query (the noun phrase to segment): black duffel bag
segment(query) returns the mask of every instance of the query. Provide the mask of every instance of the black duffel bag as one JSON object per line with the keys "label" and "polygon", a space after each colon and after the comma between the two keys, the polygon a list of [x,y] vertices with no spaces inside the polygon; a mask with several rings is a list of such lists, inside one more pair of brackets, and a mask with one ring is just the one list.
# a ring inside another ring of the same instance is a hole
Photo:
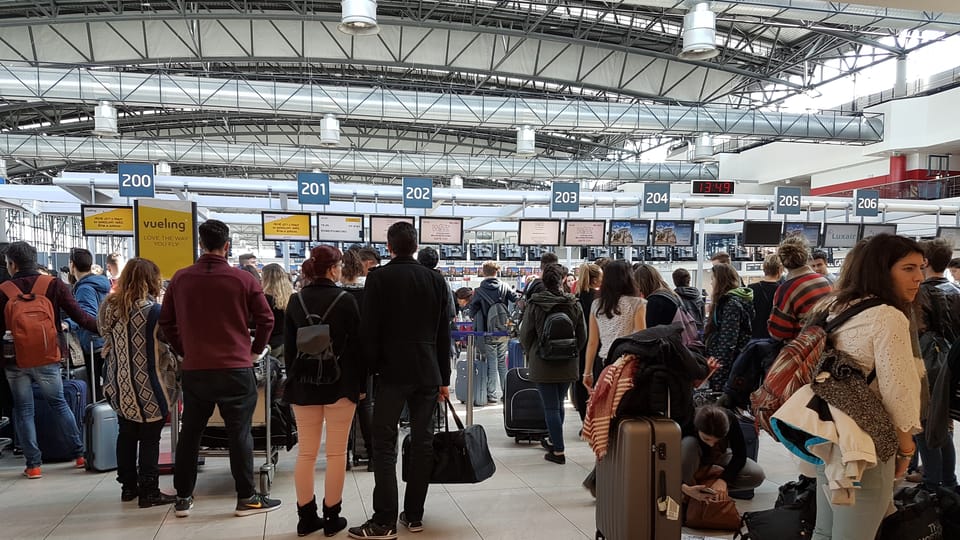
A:
{"label": "black duffel bag", "polygon": [[[488,447],[485,431],[481,425],[472,425],[465,427],[447,398],[440,406],[443,410],[443,420],[444,428],[433,434],[433,443],[432,470],[429,483],[438,484],[479,483],[495,474],[496,468]],[[410,437],[408,433],[402,443],[402,478],[406,483],[410,475]],[[453,415],[457,431],[449,431],[448,413]]]}
{"label": "black duffel bag", "polygon": [[925,491],[917,487],[900,489],[894,496],[894,502],[897,508],[896,512],[884,518],[876,536],[876,540],[940,540],[944,538],[942,526],[940,520],[940,510],[937,495]]}
{"label": "black duffel bag", "polygon": [[742,517],[741,530],[733,537],[747,540],[802,540],[811,538],[815,526],[816,516],[816,479],[801,476],[798,481],[787,483],[780,487],[777,501],[774,509],[744,513]]}

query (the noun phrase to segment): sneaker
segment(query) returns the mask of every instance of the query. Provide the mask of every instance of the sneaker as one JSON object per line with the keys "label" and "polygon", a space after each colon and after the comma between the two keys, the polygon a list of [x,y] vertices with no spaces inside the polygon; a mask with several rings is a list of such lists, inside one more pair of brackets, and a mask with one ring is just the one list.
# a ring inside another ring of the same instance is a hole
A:
{"label": "sneaker", "polygon": [[239,500],[236,507],[235,515],[240,517],[273,511],[281,506],[281,501],[276,499],[271,499],[259,494],[255,494],[248,499]]}
{"label": "sneaker", "polygon": [[78,469],[85,469],[86,467],[86,462],[84,457],[82,456],[76,458],[75,463],[75,468]]}
{"label": "sneaker", "polygon": [[36,467],[27,467],[23,474],[29,479],[37,479],[42,478],[41,468],[38,466]]}
{"label": "sneaker", "polygon": [[355,527],[348,529],[348,537],[362,540],[366,539],[379,540],[394,540],[398,537],[396,527],[379,525],[371,519],[359,527]]}
{"label": "sneaker", "polygon": [[181,518],[190,516],[190,512],[194,505],[194,500],[192,496],[190,496],[185,498],[177,497],[174,508],[176,517]]}
{"label": "sneaker", "polygon": [[558,464],[565,464],[566,460],[564,454],[557,454],[552,451],[545,453],[544,458],[546,460]]}
{"label": "sneaker", "polygon": [[406,517],[405,512],[401,512],[399,516],[399,523],[408,529],[407,530],[413,533],[422,532],[423,530],[423,524],[421,520],[407,520]]}

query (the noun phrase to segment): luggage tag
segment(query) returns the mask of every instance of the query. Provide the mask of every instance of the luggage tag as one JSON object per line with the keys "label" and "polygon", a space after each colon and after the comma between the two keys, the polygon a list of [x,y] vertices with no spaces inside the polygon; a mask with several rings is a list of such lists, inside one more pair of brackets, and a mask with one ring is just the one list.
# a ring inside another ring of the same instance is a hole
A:
{"label": "luggage tag", "polygon": [[680,505],[671,497],[668,496],[658,499],[658,509],[660,513],[665,513],[668,520],[675,521],[679,519]]}

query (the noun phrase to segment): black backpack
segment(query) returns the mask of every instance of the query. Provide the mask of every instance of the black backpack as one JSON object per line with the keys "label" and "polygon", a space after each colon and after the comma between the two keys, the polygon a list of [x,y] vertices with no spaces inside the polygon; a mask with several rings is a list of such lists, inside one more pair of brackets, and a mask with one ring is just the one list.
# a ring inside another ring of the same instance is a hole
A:
{"label": "black backpack", "polygon": [[724,389],[730,406],[735,406],[750,409],[750,394],[759,388],[767,370],[776,358],[783,346],[784,342],[770,338],[751,339],[734,361]]}
{"label": "black backpack", "polygon": [[300,293],[295,295],[298,299],[305,316],[304,324],[297,329],[296,338],[297,352],[293,366],[291,378],[299,383],[318,385],[336,384],[341,376],[340,355],[334,351],[332,336],[329,325],[324,322],[334,307],[348,292],[341,290],[327,308],[322,316],[310,313]]}
{"label": "black backpack", "polygon": [[539,355],[543,360],[558,361],[563,361],[578,357],[579,351],[576,335],[576,327],[570,316],[558,305],[546,314],[539,335]]}

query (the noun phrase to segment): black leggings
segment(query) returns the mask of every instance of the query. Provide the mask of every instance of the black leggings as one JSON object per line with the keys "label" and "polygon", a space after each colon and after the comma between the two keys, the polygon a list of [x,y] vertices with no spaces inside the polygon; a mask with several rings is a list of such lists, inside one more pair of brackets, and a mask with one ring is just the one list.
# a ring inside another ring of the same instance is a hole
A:
{"label": "black leggings", "polygon": [[[573,383],[573,396],[574,404],[582,422],[584,421],[587,408],[587,402],[589,398],[589,392],[582,382],[582,378]],[[599,375],[604,366],[602,358],[597,357],[593,365],[594,384],[599,379]],[[578,373],[582,376],[585,371],[585,354],[581,353],[579,360],[579,369]]]}

